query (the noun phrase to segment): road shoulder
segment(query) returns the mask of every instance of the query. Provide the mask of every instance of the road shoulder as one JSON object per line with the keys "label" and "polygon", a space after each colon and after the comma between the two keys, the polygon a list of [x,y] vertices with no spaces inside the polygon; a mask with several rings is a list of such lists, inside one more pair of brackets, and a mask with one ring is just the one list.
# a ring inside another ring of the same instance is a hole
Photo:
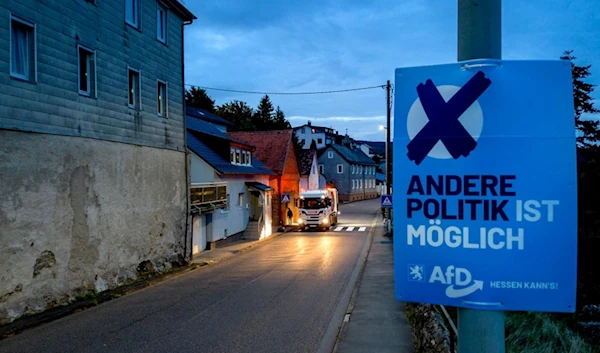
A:
{"label": "road shoulder", "polygon": [[349,306],[334,351],[336,353],[374,352],[383,353],[389,352],[400,353],[413,353],[413,334],[412,329],[406,317],[405,304],[397,301],[394,296],[393,240],[383,235],[384,231],[382,226],[377,226],[363,272],[357,284],[357,291],[354,299]]}

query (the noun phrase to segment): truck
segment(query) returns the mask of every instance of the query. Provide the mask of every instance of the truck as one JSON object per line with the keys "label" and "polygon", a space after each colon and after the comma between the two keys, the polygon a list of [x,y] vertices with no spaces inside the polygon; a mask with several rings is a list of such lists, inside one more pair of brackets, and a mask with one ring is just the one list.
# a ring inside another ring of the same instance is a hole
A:
{"label": "truck", "polygon": [[338,223],[339,207],[339,201],[337,189],[333,188],[310,190],[302,191],[298,200],[299,217],[298,222],[299,226],[303,230],[314,228],[323,230],[327,230]]}

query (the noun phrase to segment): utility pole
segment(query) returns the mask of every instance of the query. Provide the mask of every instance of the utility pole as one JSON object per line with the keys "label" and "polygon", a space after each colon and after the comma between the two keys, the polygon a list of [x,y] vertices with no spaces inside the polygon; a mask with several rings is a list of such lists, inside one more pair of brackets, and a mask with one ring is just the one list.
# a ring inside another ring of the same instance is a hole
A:
{"label": "utility pole", "polygon": [[387,113],[386,144],[385,148],[386,148],[385,154],[386,162],[386,193],[388,196],[391,192],[391,167],[390,158],[391,153],[389,151],[391,143],[390,142],[391,137],[390,133],[391,129],[391,87],[390,80],[387,80],[386,90],[387,92]]}
{"label": "utility pole", "polygon": [[[458,61],[462,61],[474,59],[501,59],[501,0],[458,0]],[[505,353],[505,319],[503,311],[494,311],[459,308],[458,313],[458,353],[467,353],[483,352],[490,353]]]}

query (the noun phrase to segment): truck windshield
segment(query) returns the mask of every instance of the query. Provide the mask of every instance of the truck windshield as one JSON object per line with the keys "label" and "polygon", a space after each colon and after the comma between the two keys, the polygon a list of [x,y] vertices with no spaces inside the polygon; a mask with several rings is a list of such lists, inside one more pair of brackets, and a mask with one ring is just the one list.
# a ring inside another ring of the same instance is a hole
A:
{"label": "truck windshield", "polygon": [[304,199],[300,199],[300,208],[305,209],[318,209],[328,207],[326,206],[326,202],[324,199],[316,198],[308,198]]}

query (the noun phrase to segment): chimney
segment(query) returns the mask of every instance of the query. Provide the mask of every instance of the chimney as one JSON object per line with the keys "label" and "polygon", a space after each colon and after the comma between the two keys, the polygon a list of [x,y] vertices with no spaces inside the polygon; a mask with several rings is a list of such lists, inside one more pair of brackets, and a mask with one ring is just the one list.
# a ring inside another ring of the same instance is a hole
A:
{"label": "chimney", "polygon": [[311,121],[308,121],[308,126],[311,126]]}

